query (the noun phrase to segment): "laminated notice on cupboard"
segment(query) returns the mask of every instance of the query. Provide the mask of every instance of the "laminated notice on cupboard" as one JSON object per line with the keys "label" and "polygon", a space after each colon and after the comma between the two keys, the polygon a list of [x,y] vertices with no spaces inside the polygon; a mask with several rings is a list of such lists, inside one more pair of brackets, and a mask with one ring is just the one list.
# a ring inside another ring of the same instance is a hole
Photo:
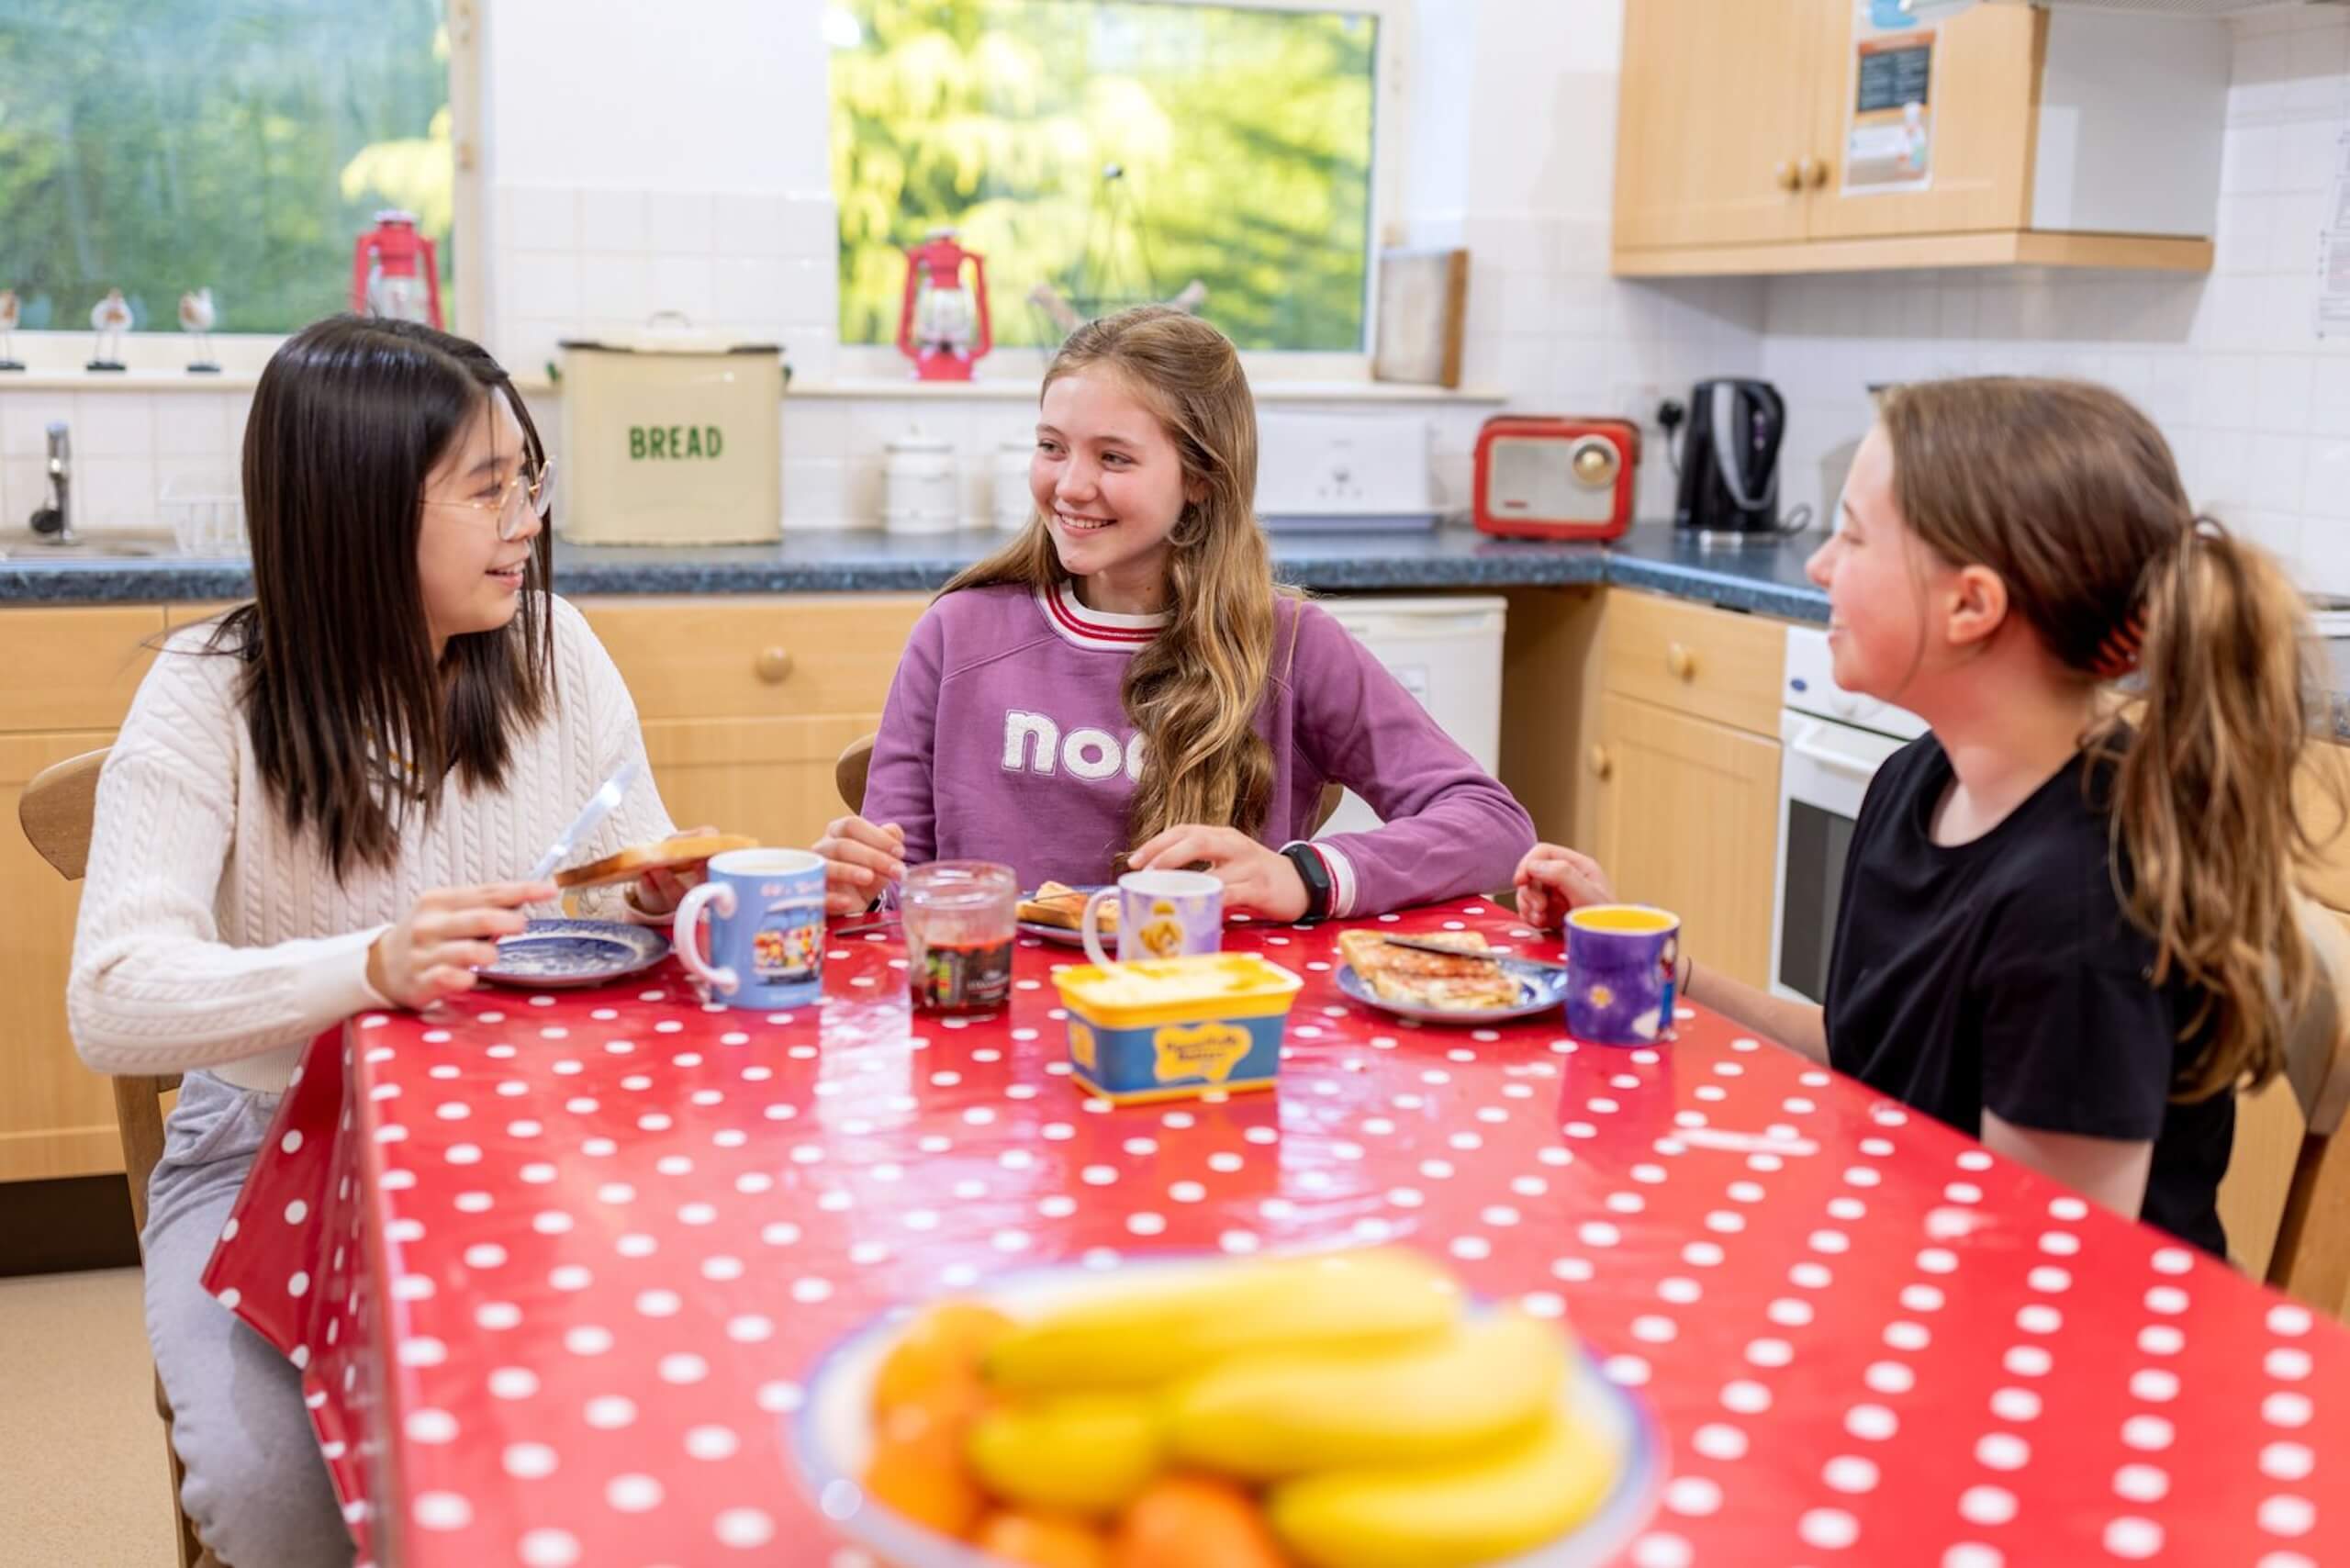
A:
{"label": "laminated notice on cupboard", "polygon": [[1849,116],[1842,158],[1842,190],[1849,196],[1924,190],[1930,185],[1932,174],[1933,84],[1938,29],[1922,26],[1895,0],[1855,0]]}

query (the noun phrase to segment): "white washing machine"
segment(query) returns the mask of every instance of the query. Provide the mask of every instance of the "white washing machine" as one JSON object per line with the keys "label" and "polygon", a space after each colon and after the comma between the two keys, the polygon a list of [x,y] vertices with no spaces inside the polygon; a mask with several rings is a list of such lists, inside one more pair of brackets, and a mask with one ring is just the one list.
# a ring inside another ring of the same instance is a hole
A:
{"label": "white washing machine", "polygon": [[[1503,643],[1506,601],[1498,596],[1320,598],[1315,601],[1347,628],[1435,718],[1440,727],[1490,773],[1497,771]],[[1381,818],[1350,790],[1320,835],[1362,831],[1380,825]]]}

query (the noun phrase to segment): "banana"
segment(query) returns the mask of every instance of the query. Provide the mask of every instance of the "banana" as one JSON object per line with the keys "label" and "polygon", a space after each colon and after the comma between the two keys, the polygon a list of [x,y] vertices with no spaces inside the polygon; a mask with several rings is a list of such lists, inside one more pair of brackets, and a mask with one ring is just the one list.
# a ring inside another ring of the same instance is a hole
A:
{"label": "banana", "polygon": [[1024,1392],[1154,1386],[1194,1371],[1218,1357],[1285,1346],[1395,1349],[1449,1328],[1459,1318],[1460,1288],[1443,1271],[1410,1249],[1398,1248],[1264,1260],[1207,1271],[1187,1281],[1147,1281],[1112,1294],[1092,1297],[1009,1331],[990,1346],[982,1361],[984,1378],[998,1391]]}
{"label": "banana", "polygon": [[1309,1354],[1289,1350],[1233,1358],[1176,1386],[1169,1395],[1169,1446],[1175,1460],[1249,1481],[1270,1481],[1315,1471],[1432,1462],[1495,1442],[1528,1427],[1554,1406],[1566,1366],[1565,1338],[1558,1328],[1512,1311],[1474,1318],[1442,1338],[1399,1351]]}
{"label": "banana", "polygon": [[1280,1484],[1268,1494],[1268,1514],[1278,1538],[1308,1568],[1460,1568],[1502,1560],[1552,1540],[1583,1521],[1604,1497],[1613,1479],[1614,1464],[1593,1433],[1556,1414],[1523,1435],[1487,1450],[1427,1465],[1330,1471]]}
{"label": "banana", "polygon": [[1123,1393],[1083,1393],[1060,1395],[1025,1404],[999,1406],[979,1417],[970,1431],[967,1451],[972,1469],[991,1494],[1014,1504],[1089,1516],[1112,1514],[1132,1499],[1158,1472],[1163,1450],[1160,1412],[1147,1396]]}

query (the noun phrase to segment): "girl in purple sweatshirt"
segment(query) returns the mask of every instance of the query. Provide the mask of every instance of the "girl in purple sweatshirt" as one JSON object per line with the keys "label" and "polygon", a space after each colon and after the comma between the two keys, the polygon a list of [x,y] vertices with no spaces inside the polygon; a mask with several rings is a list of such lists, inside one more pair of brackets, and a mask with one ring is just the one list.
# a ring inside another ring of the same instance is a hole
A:
{"label": "girl in purple sweatshirt", "polygon": [[[1254,403],[1234,347],[1216,329],[1175,309],[1146,306],[1083,326],[1060,349],[1045,378],[1030,483],[1038,510],[1020,540],[952,579],[913,631],[896,674],[871,757],[863,813],[836,823],[818,848],[874,891],[912,862],[967,857],[1013,864],[1024,883],[1105,884],[1125,870],[1203,866],[1225,883],[1227,906],[1281,919],[1357,916],[1505,886],[1534,837],[1529,817],[1334,618],[1274,582],[1266,540],[1252,512],[1258,453]],[[1351,787],[1385,819],[1379,829],[1307,842],[1326,782]]]}

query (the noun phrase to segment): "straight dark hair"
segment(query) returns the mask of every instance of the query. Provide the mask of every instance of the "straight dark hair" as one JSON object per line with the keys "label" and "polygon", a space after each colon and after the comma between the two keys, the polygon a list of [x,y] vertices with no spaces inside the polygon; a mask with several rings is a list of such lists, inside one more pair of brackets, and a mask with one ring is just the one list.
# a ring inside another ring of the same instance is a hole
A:
{"label": "straight dark hair", "polygon": [[260,774],[290,830],[311,829],[338,880],[353,867],[390,865],[413,812],[429,821],[451,769],[471,789],[501,783],[514,735],[539,722],[552,697],[551,526],[535,538],[516,617],[503,628],[451,637],[436,666],[421,597],[417,554],[427,477],[494,398],[502,398],[520,424],[526,462],[543,463],[543,443],[505,370],[476,343],[411,322],[341,315],[320,320],[289,339],[270,360],[258,383],[243,443],[241,474],[256,597],[222,619],[209,646],[245,661],[241,697]]}

